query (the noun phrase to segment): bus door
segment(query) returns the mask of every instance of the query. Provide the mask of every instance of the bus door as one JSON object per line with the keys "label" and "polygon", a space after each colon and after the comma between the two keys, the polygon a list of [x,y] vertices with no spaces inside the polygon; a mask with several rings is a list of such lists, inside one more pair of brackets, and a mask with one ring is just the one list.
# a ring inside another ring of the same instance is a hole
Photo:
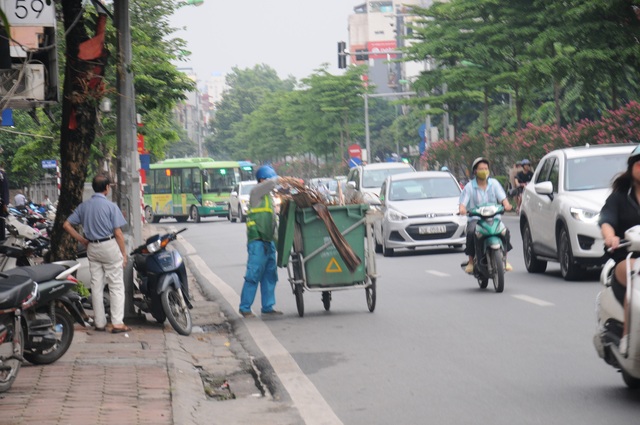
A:
{"label": "bus door", "polygon": [[188,208],[186,198],[186,194],[184,193],[183,176],[183,169],[171,169],[172,192],[173,214],[178,215],[188,215]]}

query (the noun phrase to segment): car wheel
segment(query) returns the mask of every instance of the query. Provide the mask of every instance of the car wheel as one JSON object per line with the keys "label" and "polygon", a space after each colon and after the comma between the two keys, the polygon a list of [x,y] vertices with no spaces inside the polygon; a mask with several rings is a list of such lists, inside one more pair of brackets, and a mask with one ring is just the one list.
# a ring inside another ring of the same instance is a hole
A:
{"label": "car wheel", "polygon": [[526,268],[529,273],[542,273],[546,271],[547,265],[547,261],[538,260],[535,254],[531,235],[530,226],[525,222],[522,232],[523,236],[523,251],[525,264]]}
{"label": "car wheel", "polygon": [[385,242],[383,241],[382,252],[384,257],[393,257],[395,252],[393,248],[387,248]]}
{"label": "car wheel", "polygon": [[568,232],[565,227],[562,227],[559,234],[558,245],[558,253],[561,269],[561,273],[564,279],[568,281],[579,280],[583,275],[583,271],[579,266],[574,263],[574,259],[571,248]]}
{"label": "car wheel", "polygon": [[240,204],[238,204],[238,221],[242,222],[246,222],[246,217],[243,212]]}
{"label": "car wheel", "polygon": [[383,252],[383,249],[382,244],[378,243],[378,239],[374,231],[374,249],[377,254],[378,252],[378,254]]}
{"label": "car wheel", "polygon": [[229,221],[234,222],[237,220],[233,217],[232,210],[230,204],[228,206],[228,215],[227,217]]}

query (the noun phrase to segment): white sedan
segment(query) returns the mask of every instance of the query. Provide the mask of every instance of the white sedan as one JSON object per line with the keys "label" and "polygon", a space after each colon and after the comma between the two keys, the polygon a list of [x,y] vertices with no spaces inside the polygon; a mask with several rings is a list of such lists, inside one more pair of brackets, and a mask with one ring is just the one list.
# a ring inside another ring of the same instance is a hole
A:
{"label": "white sedan", "polygon": [[229,213],[228,219],[232,221],[245,222],[249,204],[249,196],[251,191],[258,181],[243,181],[236,185],[230,194],[229,207],[228,209]]}
{"label": "white sedan", "polygon": [[393,256],[396,249],[405,248],[412,249],[424,247],[445,246],[460,248],[466,243],[466,229],[467,217],[458,215],[458,204],[461,191],[459,184],[449,172],[431,171],[398,174],[387,177],[381,189],[381,210],[383,217],[374,224],[375,232],[376,251],[381,252],[386,256]]}

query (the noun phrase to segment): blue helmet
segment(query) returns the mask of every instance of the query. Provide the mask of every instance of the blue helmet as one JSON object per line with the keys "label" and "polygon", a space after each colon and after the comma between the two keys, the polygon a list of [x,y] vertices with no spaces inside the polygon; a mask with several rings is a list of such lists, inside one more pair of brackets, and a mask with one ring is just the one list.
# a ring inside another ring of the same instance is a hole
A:
{"label": "blue helmet", "polygon": [[277,174],[273,168],[271,166],[267,165],[262,165],[256,172],[256,180],[267,179],[269,179],[277,176]]}
{"label": "blue helmet", "polygon": [[442,166],[440,170],[441,171],[449,171],[449,168],[446,166]]}

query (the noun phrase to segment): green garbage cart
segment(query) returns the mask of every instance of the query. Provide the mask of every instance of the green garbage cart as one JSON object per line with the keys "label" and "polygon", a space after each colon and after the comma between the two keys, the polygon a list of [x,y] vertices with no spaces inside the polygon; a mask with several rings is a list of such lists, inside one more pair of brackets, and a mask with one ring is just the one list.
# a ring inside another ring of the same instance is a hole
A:
{"label": "green garbage cart", "polygon": [[303,295],[305,291],[321,293],[322,302],[325,310],[330,310],[333,291],[352,289],[364,289],[368,310],[373,313],[376,303],[376,281],[375,250],[373,235],[373,223],[376,214],[365,204],[358,204],[339,206],[328,206],[327,208],[336,226],[353,251],[362,262],[353,270],[349,270],[331,239],[325,224],[313,208],[301,208],[292,201],[283,209],[280,218],[278,246],[278,266],[287,268],[290,284],[296,300],[297,309],[300,317],[304,316],[304,304]]}

